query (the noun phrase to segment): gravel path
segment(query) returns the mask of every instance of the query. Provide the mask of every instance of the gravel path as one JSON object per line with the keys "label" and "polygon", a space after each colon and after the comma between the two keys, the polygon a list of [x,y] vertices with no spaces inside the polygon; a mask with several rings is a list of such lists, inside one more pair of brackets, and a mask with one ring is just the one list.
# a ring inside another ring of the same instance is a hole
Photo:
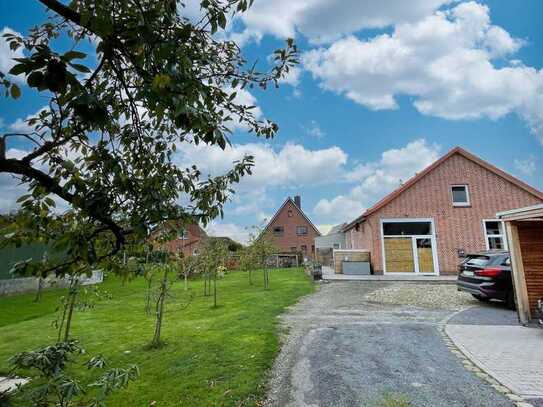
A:
{"label": "gravel path", "polygon": [[372,292],[365,296],[367,300],[382,303],[404,305],[414,305],[423,307],[455,310],[459,310],[472,305],[478,305],[479,301],[475,299],[468,293],[458,291],[455,285],[451,284],[433,285],[429,285],[401,283],[397,283],[392,286],[383,288]]}
{"label": "gravel path", "polygon": [[[270,390],[266,404],[270,406],[381,406],[388,395],[408,399],[413,407],[466,406],[494,407],[511,406],[511,402],[464,368],[459,359],[451,353],[442,341],[438,325],[452,314],[453,310],[429,305],[436,302],[432,285],[417,286],[416,304],[397,305],[386,302],[387,295],[404,292],[398,287],[406,284],[374,282],[337,282],[323,285],[318,292],[305,298],[282,317],[283,326],[288,330],[281,352],[276,361],[270,381]],[[412,295],[413,284],[409,284],[406,298]],[[455,309],[462,307],[455,302]],[[377,297],[384,302],[376,302]]]}

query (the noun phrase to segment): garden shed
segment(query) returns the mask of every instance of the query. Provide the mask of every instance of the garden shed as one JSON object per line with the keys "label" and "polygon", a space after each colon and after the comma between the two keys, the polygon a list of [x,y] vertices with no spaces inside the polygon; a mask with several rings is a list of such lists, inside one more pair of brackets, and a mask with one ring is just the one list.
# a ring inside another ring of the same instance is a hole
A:
{"label": "garden shed", "polygon": [[537,317],[536,312],[537,301],[543,298],[543,204],[498,213],[497,217],[503,220],[506,226],[508,245],[510,249],[516,300],[520,322],[525,324]]}

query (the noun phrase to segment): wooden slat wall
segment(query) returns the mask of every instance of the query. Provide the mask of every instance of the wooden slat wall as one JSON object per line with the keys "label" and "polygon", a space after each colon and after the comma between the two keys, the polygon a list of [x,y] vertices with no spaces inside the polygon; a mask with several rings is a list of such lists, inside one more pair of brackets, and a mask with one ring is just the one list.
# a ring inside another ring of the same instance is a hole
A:
{"label": "wooden slat wall", "polygon": [[520,246],[522,254],[530,310],[532,317],[535,317],[535,311],[537,300],[543,297],[543,222],[517,222]]}
{"label": "wooden slat wall", "polygon": [[368,251],[360,252],[362,251],[347,251],[343,250],[339,252],[334,250],[334,263],[335,273],[338,274],[342,273],[342,262],[345,260],[351,261],[370,262],[370,252]]}
{"label": "wooden slat wall", "polygon": [[406,238],[385,238],[384,240],[386,267],[386,272],[402,272],[411,273],[415,271],[412,241],[411,237]]}
{"label": "wooden slat wall", "polygon": [[417,251],[418,251],[419,271],[422,273],[434,273],[433,255],[432,248],[418,248]]}

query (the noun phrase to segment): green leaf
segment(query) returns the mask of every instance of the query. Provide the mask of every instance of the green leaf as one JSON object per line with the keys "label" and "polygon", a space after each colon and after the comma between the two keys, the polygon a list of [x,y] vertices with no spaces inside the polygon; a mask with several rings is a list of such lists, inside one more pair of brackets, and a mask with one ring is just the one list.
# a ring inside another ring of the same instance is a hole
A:
{"label": "green leaf", "polygon": [[27,195],[22,195],[22,196],[18,198],[16,202],[19,203],[20,203],[30,198],[32,196],[29,194],[25,194]]}
{"label": "green leaf", "polygon": [[68,62],[72,60],[73,59],[81,59],[86,58],[87,54],[77,51],[67,51],[61,58],[64,60]]}
{"label": "green leaf", "polygon": [[225,29],[226,25],[227,22],[226,17],[224,13],[219,13],[218,16],[218,20],[219,26],[223,29]]}
{"label": "green leaf", "polygon": [[29,68],[27,64],[25,63],[21,63],[14,66],[10,69],[9,73],[13,75],[19,75],[27,72]]}
{"label": "green leaf", "polygon": [[21,95],[21,91],[19,87],[17,85],[13,84],[12,83],[10,90],[11,97],[14,99],[18,99]]}
{"label": "green leaf", "polygon": [[84,65],[80,64],[78,64],[70,63],[70,66],[77,70],[77,71],[85,73],[90,73],[91,71],[89,68]]}

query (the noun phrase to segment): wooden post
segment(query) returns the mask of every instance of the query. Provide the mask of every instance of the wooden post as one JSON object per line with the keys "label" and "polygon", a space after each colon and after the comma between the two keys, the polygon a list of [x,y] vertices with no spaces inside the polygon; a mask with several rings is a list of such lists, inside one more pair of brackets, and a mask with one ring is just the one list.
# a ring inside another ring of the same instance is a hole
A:
{"label": "wooden post", "polygon": [[531,318],[531,314],[529,305],[528,294],[525,277],[524,267],[517,226],[509,221],[505,221],[508,242],[510,253],[513,278],[513,282],[519,319],[522,324],[527,324]]}

